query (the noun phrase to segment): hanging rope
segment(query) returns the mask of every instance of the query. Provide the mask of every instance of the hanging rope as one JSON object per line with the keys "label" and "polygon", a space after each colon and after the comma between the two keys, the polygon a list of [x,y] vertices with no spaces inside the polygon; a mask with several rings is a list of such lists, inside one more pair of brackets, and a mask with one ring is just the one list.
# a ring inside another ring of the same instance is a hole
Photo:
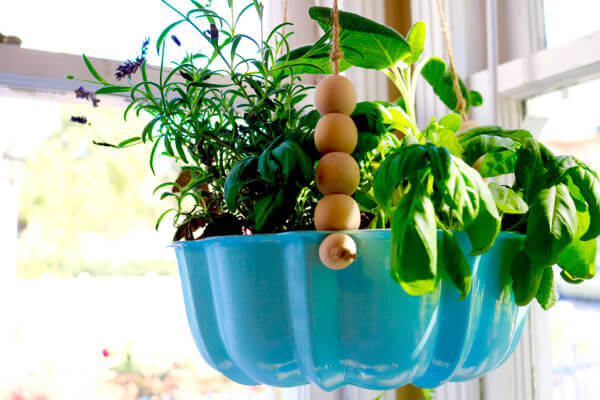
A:
{"label": "hanging rope", "polygon": [[339,75],[339,61],[343,58],[343,53],[339,45],[339,36],[340,28],[339,19],[338,0],[334,0],[334,3],[332,13],[333,37],[331,60],[333,64],[333,70],[335,75]]}
{"label": "hanging rope", "polygon": [[[288,0],[284,0],[283,17],[283,23],[286,24],[288,21]],[[287,26],[288,25],[284,25],[282,32],[284,38],[287,32]]]}
{"label": "hanging rope", "polygon": [[457,98],[457,109],[461,116],[465,122],[468,118],[466,114],[466,102],[463,96],[458,77],[456,73],[455,63],[450,34],[446,21],[442,3],[442,0],[437,0],[438,9],[441,21],[443,33],[445,39],[450,67],[453,80],[454,91],[455,91]]}

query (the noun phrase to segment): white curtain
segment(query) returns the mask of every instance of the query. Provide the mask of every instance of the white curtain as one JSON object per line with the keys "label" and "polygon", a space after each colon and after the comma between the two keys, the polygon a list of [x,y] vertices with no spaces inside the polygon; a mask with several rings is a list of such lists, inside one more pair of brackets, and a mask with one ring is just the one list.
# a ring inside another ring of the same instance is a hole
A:
{"label": "white curtain", "polygon": [[[314,43],[323,33],[319,27],[308,15],[308,9],[313,6],[332,6],[332,0],[288,0],[288,11],[287,20],[295,25],[289,29],[296,33],[289,43],[294,47]],[[387,78],[382,73],[375,71],[370,71],[357,68],[352,68],[344,73],[355,85],[359,101],[366,100],[387,100],[388,96]],[[384,8],[384,0],[340,0],[339,6],[341,10],[358,13],[366,17],[383,23],[385,18]],[[265,0],[265,18],[267,27],[273,27],[283,21],[284,0]],[[305,83],[316,84],[322,77],[305,77]]]}

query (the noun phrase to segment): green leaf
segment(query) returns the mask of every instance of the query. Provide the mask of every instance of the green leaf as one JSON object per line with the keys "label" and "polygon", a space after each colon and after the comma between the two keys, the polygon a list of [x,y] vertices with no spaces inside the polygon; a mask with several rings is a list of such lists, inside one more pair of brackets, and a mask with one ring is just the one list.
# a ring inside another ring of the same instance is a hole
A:
{"label": "green leaf", "polygon": [[544,268],[539,288],[536,295],[536,298],[541,307],[545,310],[548,310],[553,307],[556,303],[558,299],[558,293],[554,279],[554,274],[552,268]]}
{"label": "green leaf", "polygon": [[[314,45],[308,45],[297,48],[293,50],[283,57],[279,59],[277,65],[278,69],[290,69],[296,74],[324,74],[328,75],[333,73],[333,67],[330,59],[331,49],[331,45],[320,44],[318,43]],[[339,65],[340,71],[343,72],[352,66],[347,60],[341,59]]]}
{"label": "green leaf", "polygon": [[108,86],[98,89],[95,93],[95,94],[100,95],[118,93],[122,93],[131,92],[132,88],[128,86]]}
{"label": "green leaf", "polygon": [[392,249],[391,274],[394,280],[399,283],[408,294],[417,296],[434,291],[437,271],[437,243],[435,211],[429,196],[425,195],[420,187],[415,187],[402,197],[398,206],[392,216]]}
{"label": "green leaf", "polygon": [[444,127],[450,129],[454,132],[456,132],[459,130],[462,123],[462,120],[459,114],[449,114],[439,119],[439,124]]}
{"label": "green leaf", "polygon": [[[339,11],[339,21],[341,29],[341,48],[344,54],[343,59],[353,65],[358,67],[378,70],[394,66],[399,61],[404,59],[411,54],[411,48],[407,41],[395,30],[356,14]],[[313,20],[317,21],[324,31],[330,32],[332,25],[332,9],[327,7],[310,7],[309,14]]]}
{"label": "green leaf", "polygon": [[[480,196],[480,200],[479,211],[472,223],[467,225],[465,229],[468,235],[472,246],[471,255],[477,255],[482,254],[489,250],[493,245],[500,231],[501,225],[501,220],[492,194],[481,179],[478,180],[472,179],[477,182],[477,186]],[[472,175],[478,175],[476,172]]]}
{"label": "green leaf", "polygon": [[470,90],[469,93],[469,102],[472,107],[479,107],[484,104],[483,103],[483,96],[478,91]]}
{"label": "green leaf", "polygon": [[586,280],[595,277],[596,266],[597,241],[594,239],[586,241],[576,240],[567,247],[559,256],[558,265],[569,274],[569,276],[575,279],[581,279]]}
{"label": "green leaf", "polygon": [[464,150],[460,144],[453,130],[449,129],[441,129],[438,133],[438,139],[436,143],[439,147],[440,146],[447,148],[451,154],[462,159]]}
{"label": "green leaf", "polygon": [[426,146],[414,144],[402,147],[392,154],[386,157],[374,175],[374,195],[379,205],[386,210],[390,210],[392,206],[392,202],[393,194],[399,185],[412,174],[428,166],[429,161]]}
{"label": "green leaf", "polygon": [[464,159],[467,164],[472,165],[481,157],[488,153],[506,150],[514,152],[517,150],[516,143],[512,139],[499,136],[482,134],[475,137],[463,144],[465,147]]}
{"label": "green leaf", "polygon": [[82,56],[85,63],[89,71],[92,75],[95,78],[101,83],[105,85],[110,86],[110,84],[100,76],[100,75],[95,69],[87,57],[86,57],[84,53]]}
{"label": "green leaf", "polygon": [[462,226],[469,226],[479,212],[480,203],[479,192],[479,187],[485,187],[478,173],[456,157],[452,157],[452,161],[449,170],[449,177],[445,183],[441,184],[436,181],[436,187],[441,193],[444,200],[450,207],[450,211],[454,219]]}
{"label": "green leaf", "polygon": [[382,112],[383,122],[391,128],[389,129],[403,131],[407,128],[416,130],[417,126],[413,123],[408,115],[405,110],[398,106],[392,106],[388,107],[381,107]]}
{"label": "green leaf", "polygon": [[527,224],[527,236],[525,240],[525,248],[530,259],[538,265],[549,266],[557,263],[560,253],[573,241],[577,228],[577,216],[575,206],[567,188],[563,183],[542,190],[537,194],[531,203]]}
{"label": "green leaf", "polygon": [[254,225],[257,231],[262,231],[266,227],[270,226],[270,220],[277,216],[275,215],[281,211],[285,198],[285,189],[281,189],[276,193],[267,195],[256,202],[254,209],[252,213],[254,220]]}
{"label": "green leaf", "polygon": [[454,285],[460,291],[460,300],[464,299],[469,293],[471,286],[472,275],[469,265],[454,233],[445,231],[443,233],[443,261],[444,267]]}
{"label": "green leaf", "polygon": [[375,211],[377,207],[377,203],[370,195],[361,190],[357,190],[352,196],[358,204],[361,210],[367,212],[371,212]]}
{"label": "green leaf", "polygon": [[158,230],[161,223],[166,216],[168,214],[171,212],[175,212],[177,211],[173,208],[171,208],[166,210],[158,217],[158,218],[155,225],[155,230]]}
{"label": "green leaf", "polygon": [[493,182],[488,184],[488,187],[494,198],[497,208],[504,213],[511,214],[526,214],[529,208],[527,204],[523,199],[522,196],[508,187],[497,184]]}
{"label": "green leaf", "polygon": [[594,171],[582,163],[578,168],[573,168],[569,170],[569,176],[572,180],[574,184],[579,190],[588,205],[590,217],[590,224],[587,232],[583,235],[582,240],[589,240],[600,235],[600,182]]}
{"label": "green leaf", "polygon": [[582,279],[577,279],[571,276],[570,276],[568,272],[563,270],[560,274],[562,279],[566,282],[570,284],[580,284],[584,282],[586,281]]}
{"label": "green leaf", "polygon": [[525,306],[531,302],[538,292],[544,271],[544,268],[532,262],[525,251],[521,250],[516,256],[511,265],[512,288],[514,295],[516,304],[520,306]]}
{"label": "green leaf", "polygon": [[242,160],[233,166],[227,175],[224,186],[224,196],[228,210],[233,213],[237,210],[237,204],[240,192],[247,183],[248,179],[256,172],[257,156],[252,156],[243,160]]}
{"label": "green leaf", "polygon": [[410,56],[404,61],[408,64],[413,64],[417,62],[420,58],[424,50],[426,35],[426,27],[425,22],[421,21],[414,24],[409,33],[407,39],[408,43],[410,46]]}
{"label": "green leaf", "polygon": [[538,144],[533,140],[527,140],[517,152],[517,160],[515,166],[515,176],[517,184],[527,192],[535,192],[533,187],[537,184],[539,187],[538,176],[544,173],[543,168],[543,163],[540,150]]}
{"label": "green leaf", "polygon": [[502,151],[496,151],[488,153],[484,156],[480,166],[479,172],[483,178],[492,177],[513,173],[515,169],[515,165],[517,160],[517,154],[510,150],[506,150]]}
{"label": "green leaf", "polygon": [[134,137],[127,139],[120,142],[117,146],[117,147],[122,148],[131,146],[137,144],[141,143],[141,137]]}
{"label": "green leaf", "polygon": [[369,132],[376,135],[381,136],[385,134],[387,130],[384,124],[384,117],[380,105],[372,102],[358,102],[351,116],[351,117],[359,132]]}
{"label": "green leaf", "polygon": [[[455,91],[453,77],[450,68],[446,68],[446,64],[441,58],[433,57],[426,62],[421,71],[421,74],[432,87],[434,92],[447,107],[453,111],[458,112],[458,99]],[[472,106],[482,105],[476,95],[472,96],[476,103],[471,104],[471,98],[464,83],[459,78],[459,83],[462,95],[466,103],[466,112]]]}

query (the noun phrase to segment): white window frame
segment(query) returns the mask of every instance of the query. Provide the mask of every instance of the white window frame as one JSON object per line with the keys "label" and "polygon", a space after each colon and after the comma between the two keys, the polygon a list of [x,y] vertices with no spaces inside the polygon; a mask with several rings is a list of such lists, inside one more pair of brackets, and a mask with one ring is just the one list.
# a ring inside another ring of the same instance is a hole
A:
{"label": "white window frame", "polygon": [[[509,129],[520,128],[522,123],[523,103],[527,98],[600,77],[600,31],[553,49],[546,49],[545,42],[543,5],[542,0],[444,0],[453,40],[459,74],[467,80],[468,86],[481,92],[486,102],[483,107],[471,111],[471,118],[482,124],[497,123]],[[522,339],[513,356],[498,370],[478,380],[457,384],[445,385],[436,391],[436,400],[503,400],[507,399],[530,400],[548,400],[552,398],[551,346],[548,314],[534,302],[531,307]],[[413,21],[426,20],[429,30],[427,53],[431,55],[446,56],[435,0],[413,0]],[[421,98],[418,108],[421,124],[426,123],[426,118],[431,115],[438,117],[449,111],[430,94],[428,88],[421,88]],[[484,30],[484,20],[491,29]],[[503,32],[499,38],[496,32]],[[513,22],[518,17],[520,22]]]}

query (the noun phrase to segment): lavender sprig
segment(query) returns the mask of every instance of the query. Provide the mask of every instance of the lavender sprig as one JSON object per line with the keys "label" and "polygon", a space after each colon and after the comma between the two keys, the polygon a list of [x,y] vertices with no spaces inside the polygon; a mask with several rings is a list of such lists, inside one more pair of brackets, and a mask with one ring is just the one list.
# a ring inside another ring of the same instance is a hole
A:
{"label": "lavender sprig", "polygon": [[76,98],[80,98],[88,100],[92,102],[93,106],[94,107],[98,107],[98,104],[100,101],[93,92],[87,90],[82,86],[78,87],[80,88],[75,89]]}
{"label": "lavender sprig", "polygon": [[141,55],[134,60],[128,60],[123,64],[119,65],[115,74],[116,79],[119,80],[131,77],[132,74],[136,73],[146,60],[146,56],[148,48],[150,41],[147,37],[142,44]]}

